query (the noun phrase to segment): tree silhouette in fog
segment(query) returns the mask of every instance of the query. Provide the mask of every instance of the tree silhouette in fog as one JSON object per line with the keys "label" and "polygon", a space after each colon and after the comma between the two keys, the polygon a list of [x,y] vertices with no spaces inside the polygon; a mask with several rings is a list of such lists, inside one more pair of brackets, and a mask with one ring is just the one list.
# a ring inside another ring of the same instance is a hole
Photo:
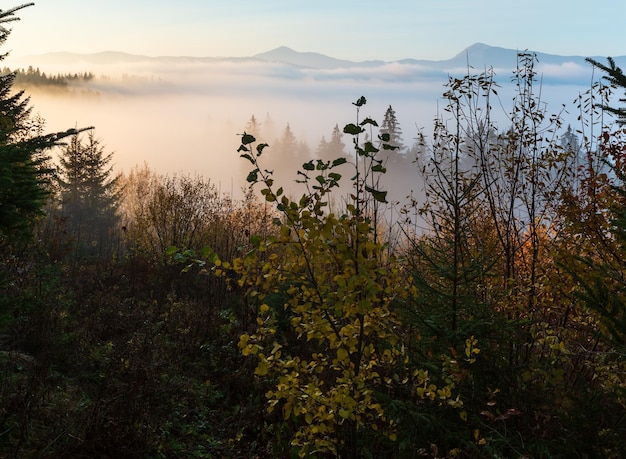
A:
{"label": "tree silhouette in fog", "polygon": [[395,147],[394,149],[384,150],[381,157],[388,171],[387,175],[383,177],[382,184],[389,192],[390,197],[395,201],[401,201],[405,199],[408,191],[413,188],[415,167],[414,169],[412,162],[408,155],[408,149],[404,143],[402,129],[395,111],[390,104],[384,115],[380,130],[380,134],[389,136],[389,145]]}
{"label": "tree silhouette in fog", "polygon": [[397,118],[395,111],[390,104],[385,113],[382,123],[380,131],[389,135],[390,140],[389,144],[398,148],[394,151],[399,154],[405,149],[403,144],[402,131],[400,124]]}
{"label": "tree silhouette in fog", "polygon": [[316,159],[321,159],[327,161],[332,161],[338,158],[346,158],[345,145],[342,140],[343,134],[338,125],[339,124],[335,124],[330,137],[330,140],[326,140],[323,136],[315,152]]}
{"label": "tree silhouette in fog", "polygon": [[[13,92],[13,86],[16,76],[14,72],[0,75],[0,242],[4,239],[28,235],[31,224],[37,216],[43,214],[43,209],[50,194],[50,185],[53,170],[48,167],[48,157],[46,152],[61,139],[71,134],[75,130],[45,135],[41,134],[42,121],[31,117],[31,109],[29,105],[29,98],[24,96],[24,91]],[[33,4],[26,4],[6,10],[0,10],[0,45],[4,44],[11,32],[4,25],[19,19],[14,14],[19,10]],[[6,54],[0,54],[0,60],[6,58]]]}
{"label": "tree silhouette in fog", "polygon": [[110,240],[111,232],[118,220],[117,210],[119,198],[118,177],[113,175],[111,164],[113,153],[106,153],[101,141],[96,138],[94,132],[90,131],[84,141],[80,134],[73,135],[69,143],[64,146],[60,160],[58,183],[60,187],[61,215],[66,219],[68,230],[79,248],[91,254],[101,254]]}
{"label": "tree silhouette in fog", "polygon": [[280,137],[274,141],[267,157],[266,162],[268,169],[273,170],[277,177],[280,177],[285,184],[292,183],[298,178],[294,173],[302,164],[310,159],[311,153],[309,147],[305,143],[298,140],[293,132],[289,123],[287,123]]}

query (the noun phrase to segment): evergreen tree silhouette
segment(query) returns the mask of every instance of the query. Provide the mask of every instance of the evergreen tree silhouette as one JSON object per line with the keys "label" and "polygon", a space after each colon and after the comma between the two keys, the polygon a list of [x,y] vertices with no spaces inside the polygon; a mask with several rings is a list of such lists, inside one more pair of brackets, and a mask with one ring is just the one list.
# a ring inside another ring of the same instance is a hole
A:
{"label": "evergreen tree silhouette", "polygon": [[[24,91],[13,92],[15,73],[0,75],[0,244],[5,240],[29,236],[32,223],[41,214],[50,195],[53,170],[48,165],[49,156],[45,153],[64,138],[78,131],[74,129],[57,133],[44,135],[40,133],[41,124],[31,118],[31,109],[29,105],[29,98],[25,96]],[[14,13],[33,4],[29,3],[6,10],[0,10],[0,46],[4,45],[10,33],[7,24],[18,20]],[[0,54],[0,61],[7,57],[7,53]]]}
{"label": "evergreen tree silhouette", "polygon": [[117,210],[119,198],[118,182],[119,176],[114,176],[110,163],[114,154],[105,152],[100,140],[96,139],[94,132],[90,131],[85,143],[79,134],[73,135],[69,143],[64,147],[60,161],[58,182],[60,186],[61,208],[62,215],[66,218],[72,236],[81,250],[89,248],[86,252],[92,254],[102,254],[110,240],[111,232],[118,220]]}

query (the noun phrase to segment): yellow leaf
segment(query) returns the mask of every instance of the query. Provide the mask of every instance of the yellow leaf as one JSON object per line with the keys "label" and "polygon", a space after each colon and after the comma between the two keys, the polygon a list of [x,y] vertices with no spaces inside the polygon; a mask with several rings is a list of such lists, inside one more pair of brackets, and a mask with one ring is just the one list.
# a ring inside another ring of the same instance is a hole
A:
{"label": "yellow leaf", "polygon": [[339,415],[344,419],[348,419],[350,416],[350,411],[347,410],[343,408],[340,408],[339,411]]}
{"label": "yellow leaf", "polygon": [[238,344],[238,347],[242,348],[246,346],[250,337],[249,336],[248,334],[243,334],[240,336],[240,340]]}
{"label": "yellow leaf", "polygon": [[348,356],[348,351],[344,348],[342,347],[337,350],[337,357],[339,362],[342,362],[347,360]]}
{"label": "yellow leaf", "polygon": [[267,374],[269,369],[269,365],[267,361],[263,360],[261,361],[260,361],[254,372],[254,374],[259,376],[263,376]]}
{"label": "yellow leaf", "polygon": [[275,342],[273,345],[273,348],[271,352],[272,354],[276,354],[282,347],[283,346]]}

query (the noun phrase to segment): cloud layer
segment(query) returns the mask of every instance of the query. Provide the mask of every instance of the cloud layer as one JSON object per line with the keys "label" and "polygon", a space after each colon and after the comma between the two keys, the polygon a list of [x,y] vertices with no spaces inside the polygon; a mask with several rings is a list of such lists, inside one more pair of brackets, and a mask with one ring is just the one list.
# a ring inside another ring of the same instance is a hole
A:
{"label": "cloud layer", "polygon": [[[46,119],[51,130],[79,126],[95,126],[97,134],[114,153],[117,167],[124,170],[144,162],[162,173],[187,172],[204,174],[230,188],[240,175],[240,165],[235,151],[238,145],[237,134],[242,133],[252,114],[259,120],[271,120],[277,138],[288,123],[298,140],[308,143],[313,151],[323,136],[328,138],[335,124],[342,126],[355,120],[355,111],[351,103],[363,95],[369,100],[360,115],[380,120],[389,104],[393,106],[403,129],[405,143],[410,144],[421,128],[427,135],[436,116],[445,116],[443,95],[448,78],[460,78],[468,73],[468,67],[432,65],[415,61],[382,63],[364,63],[335,68],[314,68],[250,59],[225,60],[207,59],[151,59],[147,58],[104,63],[76,60],[70,63],[30,63],[48,74],[91,71],[97,76],[95,80],[70,92],[51,94],[41,91],[32,92],[32,102],[36,110]],[[589,88],[592,77],[591,66],[567,61],[559,63],[538,63],[536,69],[541,85],[542,100],[550,113],[559,112],[564,104],[575,112],[572,101]],[[511,82],[513,68],[495,68],[495,80],[500,86],[498,103],[492,103],[504,126],[515,87]]]}

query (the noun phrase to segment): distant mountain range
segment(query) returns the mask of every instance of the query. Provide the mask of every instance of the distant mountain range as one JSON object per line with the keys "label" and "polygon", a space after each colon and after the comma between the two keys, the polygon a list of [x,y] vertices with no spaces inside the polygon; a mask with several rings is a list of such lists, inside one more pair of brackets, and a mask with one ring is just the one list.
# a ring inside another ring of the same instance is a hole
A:
{"label": "distant mountain range", "polygon": [[[394,61],[403,64],[413,64],[441,70],[453,68],[466,67],[468,64],[475,67],[502,67],[511,68],[515,66],[519,52],[525,50],[517,50],[491,46],[481,43],[476,43],[466,48],[455,56],[445,60],[429,60],[405,59]],[[303,67],[322,69],[361,67],[373,67],[389,63],[390,62],[377,60],[357,62],[352,61],[335,59],[322,54],[298,52],[283,46],[264,53],[254,55],[252,59],[277,62]],[[565,56],[548,54],[534,51],[529,51],[535,53],[539,62],[543,64],[560,65],[567,63],[585,63],[586,56]],[[615,56],[614,58],[619,65],[620,61],[626,63],[626,56]],[[602,62],[606,61],[606,56],[588,56]]]}
{"label": "distant mountain range", "polygon": [[[391,63],[387,61],[376,60],[359,62],[339,59],[313,52],[300,52],[284,46],[248,57],[209,57],[165,56],[153,57],[109,51],[91,54],[80,54],[68,52],[50,53],[23,57],[13,61],[21,65],[70,65],[77,64],[114,65],[140,63],[162,63],[175,64],[257,61],[280,63],[302,68],[317,69],[329,69],[375,67]],[[475,43],[448,60],[429,60],[405,59],[394,61],[402,64],[417,65],[442,70],[464,68],[468,65],[478,69],[485,67],[513,69],[517,61],[518,50],[495,47],[480,43]],[[585,64],[585,56],[564,56],[535,52],[540,64],[561,65],[568,63]],[[626,67],[626,56],[612,56],[621,68]],[[606,56],[589,56],[601,62],[606,62]]]}

